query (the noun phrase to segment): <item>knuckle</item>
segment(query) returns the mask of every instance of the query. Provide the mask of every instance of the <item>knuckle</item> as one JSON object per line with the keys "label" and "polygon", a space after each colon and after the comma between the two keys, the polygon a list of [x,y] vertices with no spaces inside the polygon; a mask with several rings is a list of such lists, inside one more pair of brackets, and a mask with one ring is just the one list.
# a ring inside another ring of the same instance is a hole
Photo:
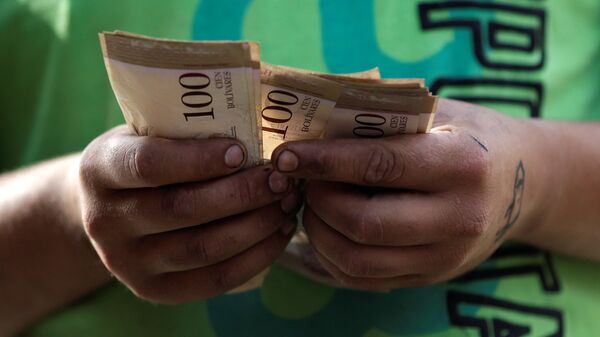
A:
{"label": "knuckle", "polygon": [[202,204],[199,200],[200,198],[197,191],[190,187],[179,186],[177,187],[173,187],[166,189],[164,193],[162,193],[160,204],[160,208],[163,214],[173,219],[180,220],[184,220],[193,219],[199,212],[197,205]]}
{"label": "knuckle", "polygon": [[124,254],[120,251],[116,249],[103,249],[100,253],[101,259],[106,268],[114,274],[116,275],[120,275],[122,271],[127,270],[127,262]]}
{"label": "knuckle", "polygon": [[309,166],[310,171],[311,171],[317,175],[325,175],[328,173],[333,171],[335,166],[334,164],[334,160],[331,155],[327,154],[321,154],[317,159],[317,160],[313,162],[311,166]]}
{"label": "knuckle", "polygon": [[453,235],[461,238],[476,238],[484,235],[486,230],[489,219],[489,211],[485,200],[474,198],[470,198],[468,199],[478,199],[476,200],[465,201],[465,196],[457,196],[453,198],[452,205],[452,214],[448,216],[455,219],[454,225],[450,227],[453,228]]}
{"label": "knuckle", "polygon": [[214,250],[208,247],[207,241],[197,236],[193,236],[193,237],[185,241],[181,256],[176,255],[170,259],[169,263],[175,265],[193,265],[200,267],[210,264],[214,253]]}
{"label": "knuckle", "polygon": [[102,212],[98,210],[86,209],[88,210],[84,210],[82,217],[83,226],[88,236],[93,239],[96,240],[103,237],[108,229],[107,228],[111,220],[110,219],[106,212]]}
{"label": "knuckle", "polygon": [[354,242],[362,244],[368,244],[375,241],[379,241],[383,238],[384,226],[385,226],[382,219],[378,214],[370,212],[367,210],[360,210],[353,215],[355,216],[347,218],[347,236]]}
{"label": "knuckle", "polygon": [[128,147],[123,157],[123,164],[130,174],[132,178],[141,183],[152,185],[155,180],[155,176],[156,158],[150,150],[146,141],[143,140],[139,143]]}
{"label": "knuckle", "polygon": [[304,164],[305,169],[311,173],[319,176],[325,175],[333,170],[335,166],[334,162],[334,158],[330,152],[321,150],[314,156],[310,156],[308,160]]}
{"label": "knuckle", "polygon": [[447,259],[446,264],[452,269],[456,269],[461,267],[467,262],[469,249],[466,245],[457,245],[451,249],[447,255]]}
{"label": "knuckle", "polygon": [[[196,260],[203,264],[207,264],[210,263],[212,255],[209,248],[207,243],[205,240],[196,238],[197,239],[190,240],[186,243],[185,248],[185,252],[188,257],[192,260]],[[218,247],[218,243],[216,246]]]}
{"label": "knuckle", "polygon": [[487,179],[490,173],[491,164],[485,152],[481,151],[466,151],[461,155],[460,166],[460,170],[467,178],[479,183],[484,183]]}
{"label": "knuckle", "polygon": [[381,144],[371,147],[371,151],[367,162],[361,161],[357,161],[357,166],[363,168],[355,171],[362,172],[362,177],[359,177],[364,184],[373,185],[392,182],[398,179],[402,174],[403,170],[401,164],[403,161],[398,158],[399,155],[388,146]]}
{"label": "knuckle", "polygon": [[461,234],[467,237],[475,238],[480,237],[485,234],[487,228],[488,218],[487,212],[483,209],[479,209],[471,211],[465,214],[465,217],[462,222],[461,230]]}
{"label": "knuckle", "polygon": [[482,236],[487,230],[489,222],[489,211],[487,207],[479,209],[472,214],[470,224],[467,228],[470,228],[470,232],[473,236],[478,237]]}
{"label": "knuckle", "polygon": [[448,271],[455,270],[459,268],[464,265],[467,260],[468,254],[468,248],[464,245],[458,244],[450,247],[442,253],[437,254],[438,258],[435,264],[437,267],[435,271],[439,274],[444,271]]}
{"label": "knuckle", "polygon": [[251,205],[256,198],[257,197],[255,192],[259,190],[254,186],[251,180],[245,177],[241,177],[241,179],[238,179],[236,184],[235,189],[232,193],[232,197],[243,205]]}
{"label": "knuckle", "polygon": [[94,152],[88,148],[83,153],[80,159],[79,168],[79,174],[80,180],[84,186],[93,186],[94,181],[97,176],[97,166],[96,162],[94,158],[95,156],[90,152]]}
{"label": "knuckle", "polygon": [[227,257],[229,251],[228,247],[238,247],[242,245],[238,237],[232,233],[229,233],[217,236],[207,239],[208,244],[205,244],[206,249],[207,253],[207,263],[211,262],[215,259],[220,260],[225,257]]}
{"label": "knuckle", "polygon": [[362,215],[353,220],[354,221],[349,221],[346,233],[351,240],[358,243],[363,243],[367,241],[368,235],[368,223],[364,216]]}

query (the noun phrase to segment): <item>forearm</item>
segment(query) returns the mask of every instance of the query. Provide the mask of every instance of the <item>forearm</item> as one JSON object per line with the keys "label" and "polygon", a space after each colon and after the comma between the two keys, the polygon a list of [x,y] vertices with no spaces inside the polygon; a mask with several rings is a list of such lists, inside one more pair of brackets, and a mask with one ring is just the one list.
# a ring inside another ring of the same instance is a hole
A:
{"label": "forearm", "polygon": [[0,280],[0,336],[7,336],[30,324],[52,311],[66,304],[106,282],[110,277],[97,257],[82,229],[78,203],[78,155],[61,158],[0,176],[0,269],[2,273]]}
{"label": "forearm", "polygon": [[[527,174],[532,175],[540,175],[542,183],[532,187],[538,191],[530,191],[529,195],[541,201],[535,217],[514,232],[513,238],[543,248],[579,257],[600,261],[600,198],[600,123],[578,123],[537,121],[531,123],[535,130],[527,141],[531,140],[534,144],[531,155],[536,158]],[[526,179],[525,187],[526,193],[528,188]],[[523,204],[529,201],[524,199]]]}

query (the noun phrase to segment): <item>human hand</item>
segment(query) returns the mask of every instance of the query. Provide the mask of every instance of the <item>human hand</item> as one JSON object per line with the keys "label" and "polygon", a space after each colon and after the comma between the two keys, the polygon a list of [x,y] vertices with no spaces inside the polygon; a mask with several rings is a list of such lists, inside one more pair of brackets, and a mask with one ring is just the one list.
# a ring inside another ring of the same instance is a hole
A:
{"label": "human hand", "polygon": [[401,287],[421,286],[450,279],[476,266],[489,255],[506,239],[518,231],[523,231],[531,219],[539,216],[542,180],[524,172],[543,162],[526,142],[535,143],[535,128],[529,128],[528,121],[510,118],[485,108],[455,101],[441,100],[435,127],[430,134],[406,135],[376,139],[345,139],[291,142],[283,144],[273,153],[272,160],[278,170],[290,176],[307,179],[305,210],[303,220],[308,236],[321,263],[343,285],[354,288],[379,290]]}
{"label": "human hand", "polygon": [[265,165],[240,171],[246,157],[242,145],[234,139],[219,138],[196,140],[176,140],[132,135],[126,127],[117,127],[94,140],[83,153],[80,166],[80,176],[82,197],[81,212],[85,230],[105,266],[140,298],[163,303],[179,303],[219,295],[242,284],[269,266],[283,251],[293,234],[295,226],[295,212],[298,206],[298,195],[289,179]]}

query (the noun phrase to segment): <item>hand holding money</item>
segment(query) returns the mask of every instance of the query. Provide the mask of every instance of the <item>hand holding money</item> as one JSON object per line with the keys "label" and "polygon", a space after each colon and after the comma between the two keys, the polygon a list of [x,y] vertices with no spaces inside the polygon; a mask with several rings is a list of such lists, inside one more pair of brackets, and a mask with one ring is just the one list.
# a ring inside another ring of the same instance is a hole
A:
{"label": "hand holding money", "polygon": [[456,101],[440,100],[438,124],[429,135],[416,134],[372,139],[346,139],[310,140],[284,143],[275,150],[272,160],[277,170],[291,177],[306,179],[305,194],[306,204],[302,223],[319,262],[343,286],[360,289],[377,290],[424,286],[453,278],[477,266],[524,223],[517,221],[520,214],[531,214],[532,204],[521,207],[525,181],[525,168],[521,160],[522,148],[515,133],[527,133],[522,123],[488,109]]}
{"label": "hand holding money", "polygon": [[[246,167],[253,167],[270,158],[274,150],[284,142],[331,138],[353,138],[370,139],[409,133],[424,133],[428,131],[433,120],[437,99],[425,88],[422,80],[406,79],[380,80],[378,69],[347,75],[333,75],[292,68],[259,63],[258,44],[251,42],[188,42],[154,39],[126,33],[101,33],[101,43],[111,84],[128,125],[139,135],[179,139],[224,136],[238,139],[247,150]],[[299,234],[282,260],[284,264],[314,279],[323,281],[323,277],[306,270],[300,262],[309,244]],[[252,286],[260,284],[259,278]]]}
{"label": "hand holding money", "polygon": [[172,139],[134,135],[125,127],[117,127],[94,140],[85,150],[81,160],[82,216],[87,235],[107,269],[140,297],[154,302],[177,303],[206,298],[221,294],[245,283],[259,275],[258,280],[248,282],[246,287],[259,285],[261,273],[279,257],[294,233],[299,197],[292,183],[269,165],[242,169],[247,159],[246,151],[238,140],[227,138],[199,139]]}
{"label": "hand holding money", "polygon": [[137,134],[170,138],[206,138],[210,136],[224,136],[239,139],[248,151],[248,167],[260,164],[262,146],[258,115],[260,94],[259,79],[259,52],[257,43],[247,42],[188,42],[157,40],[131,34],[118,32],[101,34],[101,43],[110,81],[127,123]]}

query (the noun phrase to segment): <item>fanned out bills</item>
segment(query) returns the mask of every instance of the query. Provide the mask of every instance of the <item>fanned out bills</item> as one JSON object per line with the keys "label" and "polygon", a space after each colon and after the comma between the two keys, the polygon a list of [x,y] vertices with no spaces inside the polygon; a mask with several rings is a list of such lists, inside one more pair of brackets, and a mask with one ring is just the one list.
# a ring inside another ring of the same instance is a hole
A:
{"label": "fanned out bills", "polygon": [[[122,32],[100,33],[100,38],[105,64],[112,87],[127,124],[139,135],[173,138],[206,138],[214,135],[237,138],[245,145],[248,155],[246,167],[254,166],[269,160],[274,149],[284,142],[328,138],[378,138],[402,134],[427,133],[432,126],[437,106],[437,97],[430,94],[422,79],[381,79],[378,68],[350,74],[327,74],[295,68],[261,63],[258,43],[249,41],[179,41],[153,38]],[[313,271],[303,262],[311,249],[305,234],[299,231],[280,260],[283,265],[316,281],[340,287],[332,278]],[[265,271],[234,291],[241,291],[261,286]]]}

